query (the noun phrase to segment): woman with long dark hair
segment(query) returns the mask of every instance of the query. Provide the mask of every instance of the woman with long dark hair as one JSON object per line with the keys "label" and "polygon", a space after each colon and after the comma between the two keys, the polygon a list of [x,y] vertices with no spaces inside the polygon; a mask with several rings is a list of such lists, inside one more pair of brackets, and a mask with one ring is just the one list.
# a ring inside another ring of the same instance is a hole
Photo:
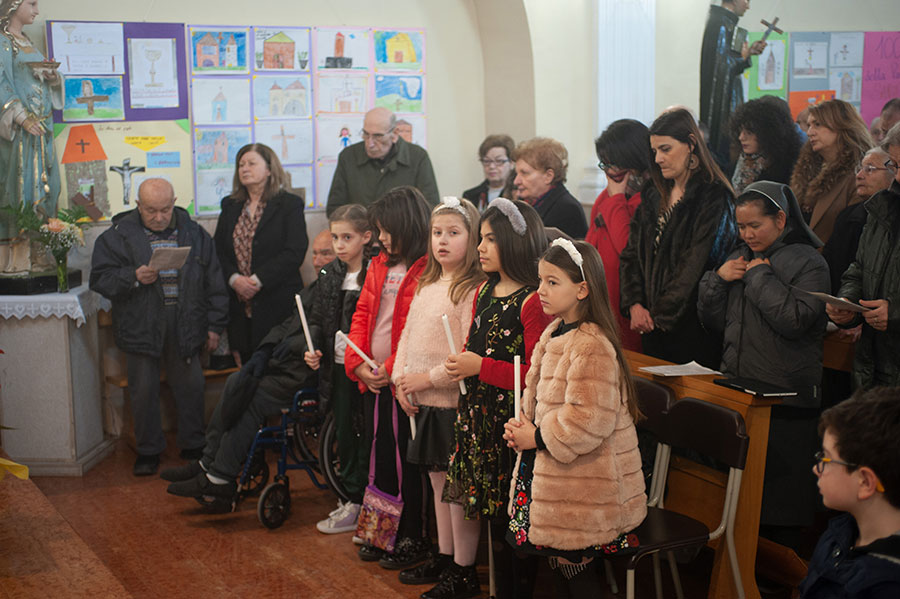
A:
{"label": "woman with long dark hair", "polygon": [[696,361],[711,367],[719,366],[720,341],[702,329],[696,312],[697,286],[705,270],[719,266],[733,246],[736,235],[732,205],[733,197],[729,182],[709,154],[695,120],[686,109],[675,109],[661,114],[650,127],[650,146],[653,159],[650,169],[651,183],[644,188],[642,201],[632,221],[628,243],[620,258],[620,312],[631,320],[631,328],[642,335],[642,349],[645,354],[678,363]]}
{"label": "woman with long dark hair", "polygon": [[788,183],[802,144],[799,132],[794,123],[788,106],[782,99],[771,96],[765,96],[741,105],[731,117],[730,124],[732,140],[742,147],[731,181],[735,194],[739,194],[750,184],[756,181],[771,181],[779,183]]}

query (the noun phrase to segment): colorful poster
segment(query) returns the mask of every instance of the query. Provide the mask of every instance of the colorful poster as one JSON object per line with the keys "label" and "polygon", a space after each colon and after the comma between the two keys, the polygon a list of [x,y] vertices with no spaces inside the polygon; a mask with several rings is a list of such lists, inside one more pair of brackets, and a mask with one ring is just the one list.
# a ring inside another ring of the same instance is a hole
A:
{"label": "colorful poster", "polygon": [[317,112],[350,113],[364,113],[370,108],[369,95],[368,75],[352,74],[329,74],[327,75],[319,75],[317,79]]}
{"label": "colorful poster", "polygon": [[63,74],[123,74],[125,69],[123,23],[70,22],[54,21],[51,25],[53,44],[52,50],[53,58],[60,62],[59,72]]}
{"label": "colorful poster", "polygon": [[[766,95],[775,95],[784,99],[787,94],[787,71],[786,67],[788,53],[787,34],[779,34],[772,32],[767,40],[767,45],[761,54],[751,60],[751,67],[744,72],[748,79],[748,99],[754,99]],[[762,39],[763,32],[750,32],[747,40],[750,44]]]}
{"label": "colorful poster", "polygon": [[799,41],[794,43],[794,51],[792,67],[793,71],[793,77],[799,79],[810,79],[827,77],[828,57],[828,44],[824,42],[811,42]]}
{"label": "colorful poster", "polygon": [[125,116],[124,109],[122,84],[122,76],[102,77],[66,77],[64,83],[65,96],[64,100],[63,121],[105,121],[124,120]]}
{"label": "colorful poster", "polygon": [[211,29],[190,27],[191,34],[190,57],[193,73],[214,74],[245,74],[249,72],[248,59],[248,43],[249,28],[233,29]]}
{"label": "colorful poster", "polygon": [[209,170],[226,169],[233,173],[237,151],[242,147],[250,142],[250,127],[242,128],[214,129],[207,129],[195,128],[194,147],[197,170]]}
{"label": "colorful poster", "polygon": [[419,113],[424,112],[423,93],[424,76],[416,75],[380,75],[375,76],[375,105],[387,108],[396,113]]}
{"label": "colorful poster", "polygon": [[309,69],[310,47],[310,28],[273,28],[255,27],[253,32],[254,36],[255,71],[272,70],[301,70],[305,71]]}
{"label": "colorful poster", "polygon": [[172,108],[179,106],[179,81],[178,83],[176,40],[172,38],[132,38],[128,40],[129,46],[129,75],[130,109]]}
{"label": "colorful poster", "polygon": [[217,170],[197,171],[196,176],[196,184],[195,207],[198,214],[216,213],[220,211],[221,200],[232,192],[233,170]]}
{"label": "colorful poster", "polygon": [[258,121],[255,127],[255,142],[265,144],[273,149],[283,164],[307,164],[313,162],[313,144],[312,121],[308,119],[291,121]]}
{"label": "colorful poster", "polygon": [[306,208],[315,208],[316,199],[313,190],[313,165],[305,166],[291,166],[284,169],[290,178],[290,183],[289,187],[304,198]]}
{"label": "colorful poster", "polygon": [[361,28],[316,28],[316,63],[318,69],[370,69],[370,45],[369,40],[370,30]]}
{"label": "colorful poster", "polygon": [[316,164],[316,208],[323,208],[327,207],[327,201],[333,177],[338,163],[334,161],[318,161]]}
{"label": "colorful poster", "polygon": [[308,117],[311,113],[310,86],[310,76],[298,74],[289,76],[259,75],[253,75],[253,110],[255,119],[283,119]]}
{"label": "colorful poster", "polygon": [[411,30],[398,31],[394,30],[375,30],[373,33],[376,71],[407,71],[422,72],[424,64],[424,32]]}
{"label": "colorful poster", "polygon": [[220,77],[216,78],[193,78],[192,83],[192,110],[194,125],[226,125],[231,124],[248,125],[251,121],[250,98],[250,81],[245,78],[235,78]]}
{"label": "colorful poster", "polygon": [[835,92],[831,90],[813,90],[809,91],[791,91],[788,100],[792,116],[796,120],[800,112],[809,107],[835,98]]}
{"label": "colorful poster", "polygon": [[336,160],[340,152],[347,147],[362,140],[361,133],[364,117],[359,114],[350,114],[342,116],[320,115],[316,120],[316,157],[320,160]]}
{"label": "colorful poster", "polygon": [[862,68],[831,68],[829,74],[830,89],[835,92],[835,98],[858,105],[861,98]]}
{"label": "colorful poster", "polygon": [[860,32],[840,32],[831,34],[829,48],[830,68],[844,67],[859,67],[863,66],[864,33]]}
{"label": "colorful poster", "polygon": [[864,120],[869,123],[876,117],[880,115],[883,105],[892,98],[900,97],[900,32],[865,32],[861,101],[861,113]]}

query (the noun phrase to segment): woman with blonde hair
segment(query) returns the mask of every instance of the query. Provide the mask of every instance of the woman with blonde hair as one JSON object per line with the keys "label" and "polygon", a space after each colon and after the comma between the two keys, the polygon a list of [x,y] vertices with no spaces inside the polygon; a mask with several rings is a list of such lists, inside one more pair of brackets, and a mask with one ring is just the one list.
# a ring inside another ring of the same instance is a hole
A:
{"label": "woman with blonde hair", "polygon": [[839,214],[850,205],[860,201],[856,193],[855,177],[856,167],[873,144],[868,128],[853,106],[845,101],[834,99],[810,108],[808,120],[808,140],[801,150],[790,180],[790,185],[800,205],[804,218],[821,241],[827,243],[833,232]]}

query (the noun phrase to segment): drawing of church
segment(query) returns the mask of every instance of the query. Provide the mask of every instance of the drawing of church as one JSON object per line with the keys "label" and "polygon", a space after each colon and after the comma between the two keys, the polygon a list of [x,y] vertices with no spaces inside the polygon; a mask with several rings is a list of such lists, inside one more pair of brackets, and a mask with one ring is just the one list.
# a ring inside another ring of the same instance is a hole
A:
{"label": "drawing of church", "polygon": [[224,122],[227,118],[227,99],[220,87],[219,93],[212,100],[211,112],[214,122]]}
{"label": "drawing of church", "polygon": [[845,72],[841,78],[840,89],[840,99],[848,102],[852,101],[854,88],[854,83],[853,78],[849,72]]}
{"label": "drawing of church", "polygon": [[293,67],[293,59],[296,43],[288,36],[284,32],[280,32],[263,41],[264,57],[264,68],[289,69]]}
{"label": "drawing of church", "polygon": [[767,85],[772,85],[775,83],[775,79],[776,61],[774,57],[774,52],[770,51],[767,59],[765,63],[765,67],[764,80]]}
{"label": "drawing of church", "polygon": [[400,32],[385,41],[386,59],[388,63],[413,63],[417,62],[417,55],[410,36],[406,33]]}
{"label": "drawing of church", "polygon": [[331,96],[329,104],[332,108],[332,111],[344,113],[349,112],[363,112],[364,99],[364,88],[357,86],[353,86],[349,80],[344,80],[342,89],[332,90]]}
{"label": "drawing of church", "polygon": [[212,164],[228,164],[228,154],[229,142],[226,134],[223,130],[215,140],[213,146],[213,151]]}
{"label": "drawing of church", "polygon": [[219,66],[219,47],[218,40],[214,37],[212,33],[208,33],[198,41],[196,48],[196,63],[198,67],[214,67]]}
{"label": "drawing of church", "polygon": [[284,89],[275,82],[269,90],[269,110],[270,116],[304,116],[308,113],[307,104],[307,91],[302,82],[298,79],[293,82]]}
{"label": "drawing of church", "polygon": [[325,58],[325,68],[353,68],[353,61],[352,57],[344,56],[345,37],[343,33],[339,32],[335,33],[334,48],[334,55]]}
{"label": "drawing of church", "polygon": [[225,48],[225,56],[224,67],[234,67],[238,66],[237,45],[233,34],[231,34]]}

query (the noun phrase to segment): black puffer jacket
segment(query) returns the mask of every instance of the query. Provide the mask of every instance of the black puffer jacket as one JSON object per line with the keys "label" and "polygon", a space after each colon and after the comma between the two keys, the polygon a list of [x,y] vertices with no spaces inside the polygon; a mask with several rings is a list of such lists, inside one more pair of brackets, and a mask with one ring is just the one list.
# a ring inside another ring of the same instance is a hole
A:
{"label": "black puffer jacket", "polygon": [[710,268],[718,267],[733,246],[736,235],[731,193],[725,185],[717,181],[712,183],[700,182],[696,176],[689,181],[682,199],[674,208],[660,242],[658,250],[653,249],[661,197],[653,183],[647,183],[641,193],[642,201],[631,222],[629,240],[620,257],[620,310],[625,317],[630,317],[630,307],[639,303],[649,311],[656,328],[666,331],[673,330],[688,310],[695,310],[697,286],[704,272]]}
{"label": "black puffer jacket", "polygon": [[[338,330],[349,333],[351,322],[361,290],[345,291],[341,288],[347,273],[347,266],[340,259],[335,259],[320,270],[310,302],[312,307],[309,316],[310,331],[314,345],[323,353],[319,375],[319,389],[320,397],[326,400],[330,397],[332,369],[334,362],[334,353],[335,335]],[[360,275],[360,280],[365,278],[369,260],[364,258]]]}
{"label": "black puffer jacket", "polygon": [[[900,385],[900,301],[900,197],[900,185],[895,181],[889,189],[880,192],[865,203],[868,218],[860,240],[855,260],[844,273],[838,295],[854,301],[862,300],[883,299],[889,301],[887,331],[881,332],[864,325],[860,338],[856,345],[853,370],[855,388],[869,387],[876,382],[876,371],[881,384]],[[848,327],[856,326],[863,321],[858,314]]]}
{"label": "black puffer jacket", "polygon": [[[164,298],[160,280],[148,286],[137,283],[135,272],[138,267],[149,263],[152,251],[138,209],[117,214],[113,219],[113,226],[99,236],[94,247],[89,287],[112,301],[112,318],[116,345],[124,352],[160,357],[165,335]],[[179,297],[178,304],[178,355],[184,359],[195,355],[206,343],[209,331],[221,333],[227,324],[228,312],[228,297],[212,238],[201,226],[192,220],[186,210],[175,207],[173,218],[178,231],[177,241],[179,246],[191,246],[191,251],[178,276]]]}
{"label": "black puffer jacket", "polygon": [[811,245],[778,241],[757,257],[744,243],[729,256],[729,260],[742,256],[748,261],[756,257],[768,258],[771,265],[761,264],[747,271],[741,280],[726,283],[714,269],[706,272],[699,285],[698,311],[702,323],[707,329],[725,335],[721,369],[726,375],[748,377],[798,391],[800,395],[784,403],[801,407],[815,407],[819,406],[823,351],[822,340],[827,322],[824,303],[790,288],[795,287],[808,291],[829,293],[830,289],[829,269],[825,260]]}

